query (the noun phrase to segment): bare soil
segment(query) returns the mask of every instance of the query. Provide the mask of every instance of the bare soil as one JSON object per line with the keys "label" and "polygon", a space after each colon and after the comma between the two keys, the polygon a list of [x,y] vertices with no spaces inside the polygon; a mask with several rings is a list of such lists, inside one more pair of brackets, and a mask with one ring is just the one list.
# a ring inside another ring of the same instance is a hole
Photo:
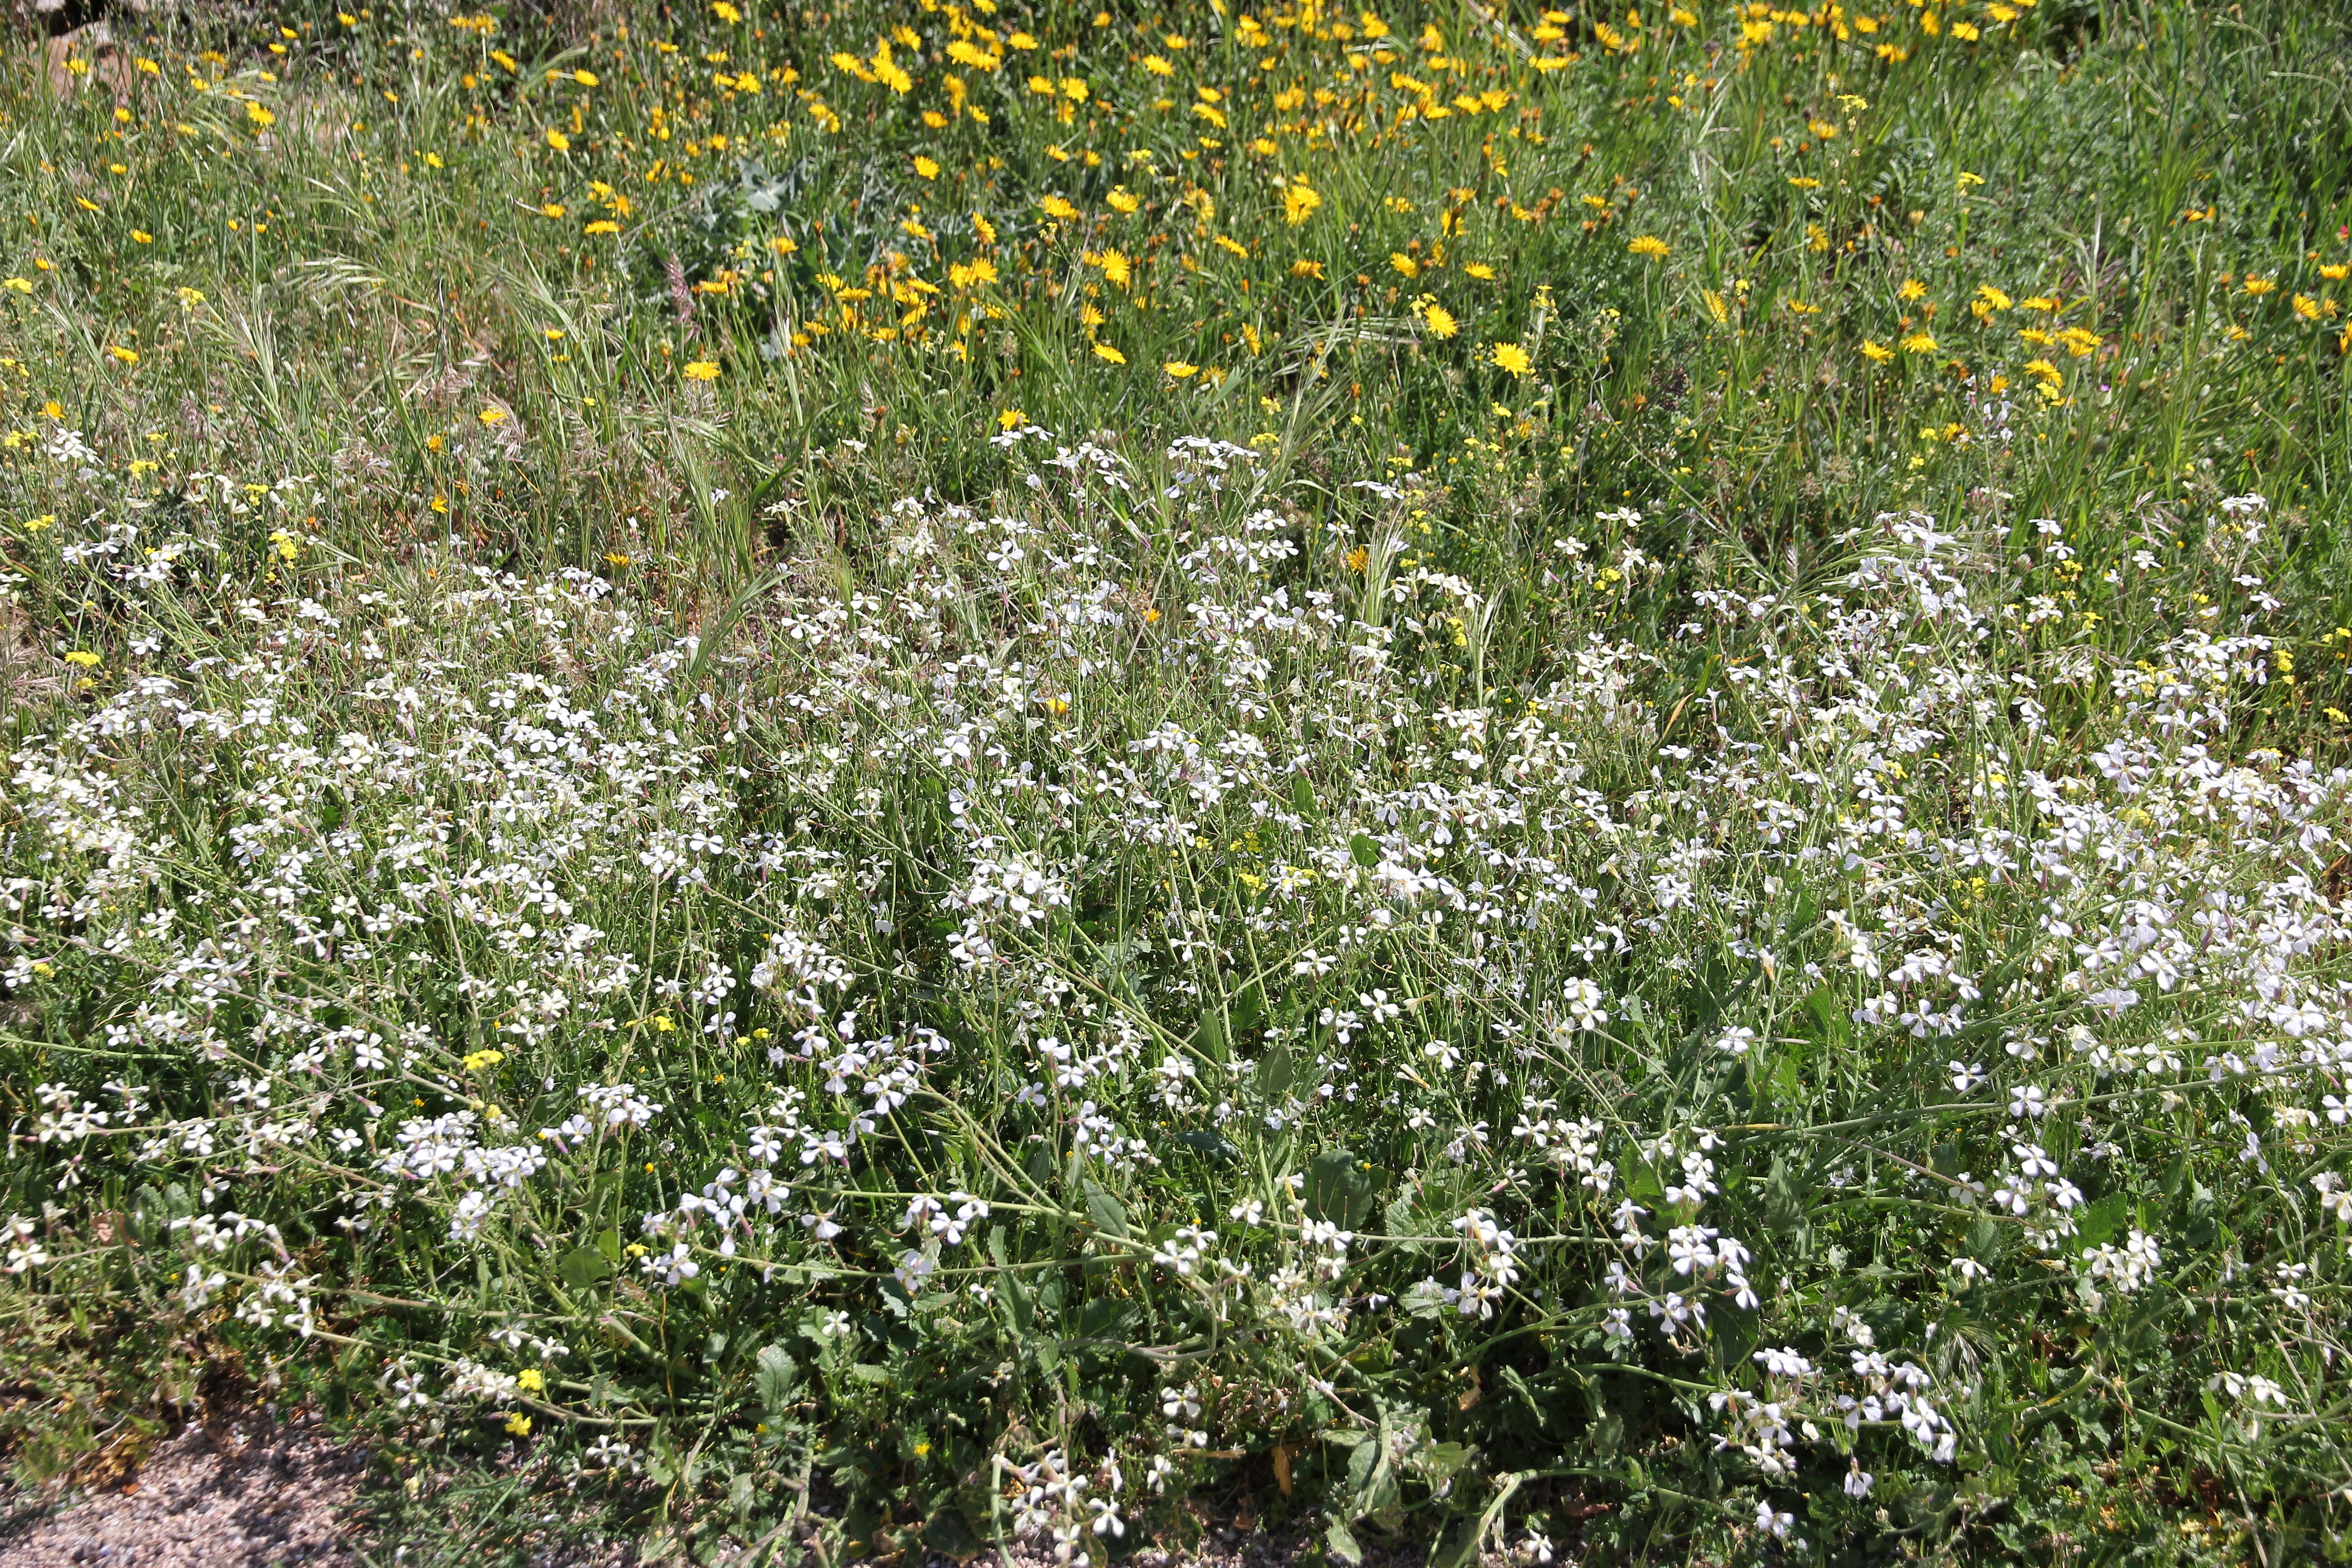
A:
{"label": "bare soil", "polygon": [[134,1565],[150,1568],[360,1568],[346,1531],[367,1455],[332,1441],[309,1418],[279,1424],[257,1414],[238,1420],[191,1426],[155,1451],[129,1480],[71,1498],[65,1504],[19,1498],[0,1524],[0,1568],[58,1568],[68,1564]]}

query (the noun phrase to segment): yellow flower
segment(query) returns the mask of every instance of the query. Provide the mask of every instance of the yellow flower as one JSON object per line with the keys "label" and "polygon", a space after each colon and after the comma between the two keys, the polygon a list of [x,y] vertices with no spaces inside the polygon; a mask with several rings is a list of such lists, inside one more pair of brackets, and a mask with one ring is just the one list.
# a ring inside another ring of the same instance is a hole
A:
{"label": "yellow flower", "polygon": [[1025,424],[1027,420],[1025,413],[1018,407],[1008,407],[998,413],[997,421],[1001,430],[1010,431]]}
{"label": "yellow flower", "polygon": [[1809,190],[1818,188],[1822,182],[1816,178],[1809,176],[1790,176],[1788,183],[1800,190]]}
{"label": "yellow flower", "polygon": [[1865,339],[1862,345],[1862,352],[1865,357],[1875,363],[1884,363],[1895,358],[1895,351],[1873,340]]}
{"label": "yellow flower", "polygon": [[550,203],[541,206],[539,210],[542,216],[551,218],[562,218],[565,214],[565,208],[560,204]]}
{"label": "yellow flower", "polygon": [[1495,270],[1491,266],[1482,263],[1472,263],[1464,267],[1463,271],[1469,277],[1481,280],[1491,281],[1496,278]]}
{"label": "yellow flower", "polygon": [[2307,295],[2298,292],[2292,297],[2291,307],[2296,314],[2307,320],[2317,320],[2321,310],[2318,302]]}
{"label": "yellow flower", "polygon": [[2046,359],[2037,358],[2027,363],[2021,367],[2025,373],[2045,384],[2055,384],[2061,378],[2061,374],[2053,363]]}
{"label": "yellow flower", "polygon": [[517,1374],[517,1385],[527,1392],[538,1393],[545,1389],[545,1376],[538,1367],[525,1369]]}
{"label": "yellow flower", "polygon": [[1180,361],[1169,361],[1163,366],[1165,373],[1171,377],[1180,381],[1196,375],[1200,367],[1190,363]]}
{"label": "yellow flower", "polygon": [[1924,297],[1927,292],[1926,285],[1916,279],[1908,279],[1898,288],[1898,298],[1906,302],[1916,300]]}
{"label": "yellow flower", "polygon": [[136,352],[124,347],[110,345],[105,350],[106,353],[126,366],[133,366],[137,364],[140,357]]}
{"label": "yellow flower", "polygon": [[1132,275],[1130,259],[1116,247],[1102,252],[1097,258],[1097,264],[1110,282],[1123,289],[1129,284]]}
{"label": "yellow flower", "polygon": [[1516,376],[1525,376],[1530,373],[1532,366],[1531,361],[1525,349],[1516,342],[1492,344],[1490,351],[1491,361],[1497,367]]}
{"label": "yellow flower", "polygon": [[504,1424],[506,1429],[509,1434],[519,1436],[528,1436],[532,1426],[532,1421],[529,1415],[517,1412],[509,1415]]}
{"label": "yellow flower", "polygon": [[2257,297],[2266,296],[2276,288],[2276,279],[2249,276],[2243,281],[2243,289],[2247,294]]}
{"label": "yellow flower", "polygon": [[569,138],[561,131],[551,128],[545,132],[546,144],[556,153],[568,153],[571,145]]}
{"label": "yellow flower", "polygon": [[1164,78],[1171,77],[1174,74],[1174,66],[1157,53],[1147,55],[1142,62],[1147,71],[1153,75]]}
{"label": "yellow flower", "polygon": [[1432,300],[1425,300],[1422,304],[1421,311],[1425,325],[1433,336],[1442,340],[1450,338],[1458,332],[1458,321],[1452,313]]}
{"label": "yellow flower", "polygon": [[598,220],[584,226],[583,234],[593,236],[618,235],[620,226],[610,220]]}
{"label": "yellow flower", "polygon": [[940,171],[940,165],[929,156],[918,155],[913,160],[912,166],[918,175],[927,181],[934,180]]}
{"label": "yellow flower", "polygon": [[2094,333],[2079,326],[2065,329],[2057,334],[2058,342],[2065,346],[2071,356],[2078,358],[2088,356],[2101,347],[2101,340]]}
{"label": "yellow flower", "polygon": [[1067,221],[1078,217],[1078,212],[1075,205],[1060,195],[1050,195],[1041,200],[1040,206],[1047,216],[1059,220]]}
{"label": "yellow flower", "polygon": [[494,426],[508,417],[506,410],[494,406],[480,409],[477,416],[479,423],[486,426]]}
{"label": "yellow flower", "polygon": [[1412,258],[1401,252],[1391,252],[1390,258],[1392,269],[1409,279],[1417,277],[1420,268],[1419,263]]}
{"label": "yellow flower", "polygon": [[493,1067],[505,1060],[503,1053],[495,1049],[487,1049],[469,1053],[461,1059],[461,1064],[467,1072],[478,1072],[488,1067]]}
{"label": "yellow flower", "polygon": [[1302,176],[1284,187],[1283,198],[1286,221],[1293,227],[1304,224],[1321,205],[1323,198],[1307,184]]}
{"label": "yellow flower", "polygon": [[593,88],[600,85],[600,79],[593,72],[584,69],[577,69],[572,72],[572,79],[581,86]]}
{"label": "yellow flower", "polygon": [[134,228],[131,232],[131,237],[136,244],[152,244],[152,236],[145,231]]}
{"label": "yellow flower", "polygon": [[1322,279],[1325,276],[1323,263],[1318,260],[1300,259],[1293,263],[1289,270],[1292,276]]}
{"label": "yellow flower", "polygon": [[1670,247],[1662,239],[1653,235],[1646,234],[1636,237],[1628,243],[1627,248],[1630,253],[1654,258],[1663,258],[1670,254]]}
{"label": "yellow flower", "polygon": [[1938,345],[1936,339],[1928,332],[1922,331],[1905,336],[1901,341],[1901,346],[1906,352],[1916,354],[1928,354],[1937,352]]}
{"label": "yellow flower", "polygon": [[83,650],[72,650],[63,656],[66,662],[85,668],[96,668],[100,662],[100,655]]}
{"label": "yellow flower", "polygon": [[1107,195],[1106,202],[1115,210],[1122,214],[1131,214],[1139,210],[1141,205],[1140,198],[1129,191],[1122,185],[1118,185]]}
{"label": "yellow flower", "polygon": [[688,381],[707,382],[716,381],[719,374],[719,367],[717,363],[709,361],[693,361],[683,366],[682,374]]}
{"label": "yellow flower", "polygon": [[1097,342],[1094,346],[1093,353],[1099,358],[1114,365],[1123,365],[1127,363],[1126,358],[1120,351],[1108,344]]}
{"label": "yellow flower", "polygon": [[247,118],[258,129],[266,129],[276,123],[276,115],[257,102],[248,101],[246,107]]}

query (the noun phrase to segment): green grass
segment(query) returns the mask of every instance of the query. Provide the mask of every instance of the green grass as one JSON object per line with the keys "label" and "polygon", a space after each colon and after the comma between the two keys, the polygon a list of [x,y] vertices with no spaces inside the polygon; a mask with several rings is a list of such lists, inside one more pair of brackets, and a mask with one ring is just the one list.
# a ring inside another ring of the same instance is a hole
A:
{"label": "green grass", "polygon": [[707,1560],[730,1542],[793,1560],[1031,1541],[1096,1557],[1187,1533],[1191,1498],[1306,1521],[1342,1562],[1376,1538],[1590,1561],[2274,1562],[2344,1552],[2343,1301],[2344,850],[2352,31],[2327,6],[2079,4],[1560,12],[884,7],[618,9],[583,22],[299,12],[247,33],[178,19],[53,86],[22,50],[5,90],[5,840],[10,1370],[19,1470],[93,1475],[129,1458],[204,1364],[326,1404],[426,1480],[384,1491],[370,1529],[415,1559],[521,1561],[565,1531]]}

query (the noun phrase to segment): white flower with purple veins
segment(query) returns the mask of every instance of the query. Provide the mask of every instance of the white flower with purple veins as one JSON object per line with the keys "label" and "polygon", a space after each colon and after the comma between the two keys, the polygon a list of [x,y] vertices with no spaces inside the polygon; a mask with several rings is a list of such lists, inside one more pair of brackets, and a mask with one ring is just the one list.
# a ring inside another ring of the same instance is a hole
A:
{"label": "white flower with purple veins", "polygon": [[2027,1085],[2011,1088],[2009,1113],[2011,1118],[2039,1120],[2049,1114],[2052,1107],[2046,1100],[2044,1091],[2038,1086]]}
{"label": "white flower with purple veins", "polygon": [[1952,1087],[1957,1093],[1971,1093],[1987,1081],[1988,1074],[1982,1066],[1976,1064],[1965,1064],[1954,1058],[1947,1063]]}
{"label": "white flower with purple veins", "polygon": [[1745,1056],[1753,1048],[1758,1037],[1756,1031],[1746,1026],[1736,1026],[1728,1029],[1715,1041],[1717,1050],[1737,1058]]}
{"label": "white flower with purple veins", "polygon": [[1604,994],[1597,984],[1589,979],[1580,978],[1569,981],[1565,988],[1562,1004],[1571,1027],[1580,1031],[1598,1030],[1609,1021]]}
{"label": "white flower with purple veins", "polygon": [[641,1271],[648,1277],[658,1279],[667,1286],[674,1287],[698,1277],[700,1271],[698,1263],[692,1259],[689,1244],[681,1241],[676,1244],[668,1254],[652,1253],[641,1260]]}

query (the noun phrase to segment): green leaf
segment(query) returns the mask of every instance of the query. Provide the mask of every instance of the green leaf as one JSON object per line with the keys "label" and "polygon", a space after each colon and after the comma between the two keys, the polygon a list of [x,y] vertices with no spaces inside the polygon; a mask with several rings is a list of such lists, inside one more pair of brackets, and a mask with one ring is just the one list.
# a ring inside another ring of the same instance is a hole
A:
{"label": "green leaf", "polygon": [[977,1556],[983,1546],[961,1510],[950,1501],[940,1507],[926,1522],[921,1536],[923,1545],[930,1551],[961,1563]]}
{"label": "green leaf", "polygon": [[780,1345],[772,1344],[761,1350],[756,1356],[758,1394],[772,1419],[777,1418],[793,1401],[792,1396],[799,1380],[799,1368],[788,1352]]}
{"label": "green leaf", "polygon": [[1402,1298],[1403,1306],[1411,1316],[1425,1319],[1440,1319],[1448,1312],[1449,1307],[1444,1296],[1444,1287],[1434,1279],[1424,1279],[1407,1289]]}
{"label": "green leaf", "polygon": [[1313,818],[1318,813],[1318,803],[1312,786],[1303,774],[1294,775],[1290,793],[1293,810],[1303,817]]}
{"label": "green leaf", "polygon": [[1321,1152],[1309,1163],[1304,1199],[1309,1217],[1331,1222],[1351,1230],[1360,1230],[1374,1210],[1383,1173],[1357,1158],[1349,1149],[1339,1147]]}
{"label": "green leaf", "polygon": [[1367,869],[1378,866],[1381,858],[1378,847],[1370,838],[1362,833],[1358,833],[1351,836],[1349,842],[1351,855],[1356,864]]}
{"label": "green leaf", "polygon": [[1280,1102],[1287,1097],[1295,1079],[1295,1061],[1287,1046],[1277,1044],[1259,1061],[1255,1077],[1255,1084],[1259,1094],[1270,1102]]}
{"label": "green leaf", "polygon": [[1128,1211],[1117,1197],[1094,1182],[1088,1181],[1085,1186],[1087,1211],[1089,1218],[1097,1229],[1113,1237],[1124,1239],[1130,1235]]}
{"label": "green leaf", "polygon": [[2085,1207],[2077,1221],[2077,1234],[2072,1245],[2074,1249],[2093,1248],[2105,1242],[2118,1232],[2130,1211],[2129,1202],[2123,1194],[2112,1194]]}
{"label": "green leaf", "polygon": [[1228,1058],[1227,1035],[1223,1016],[1215,1012],[1203,1012],[1195,1033],[1195,1045],[1202,1054],[1213,1062],[1223,1063]]}
{"label": "green leaf", "polygon": [[1350,1565],[1360,1564],[1363,1559],[1361,1549],[1346,1525],[1335,1519],[1329,1522],[1326,1534],[1327,1550],[1330,1556]]}
{"label": "green leaf", "polygon": [[612,1265],[599,1249],[580,1247],[569,1252],[558,1262],[558,1274],[566,1285],[576,1290],[589,1289],[605,1279],[611,1271]]}

